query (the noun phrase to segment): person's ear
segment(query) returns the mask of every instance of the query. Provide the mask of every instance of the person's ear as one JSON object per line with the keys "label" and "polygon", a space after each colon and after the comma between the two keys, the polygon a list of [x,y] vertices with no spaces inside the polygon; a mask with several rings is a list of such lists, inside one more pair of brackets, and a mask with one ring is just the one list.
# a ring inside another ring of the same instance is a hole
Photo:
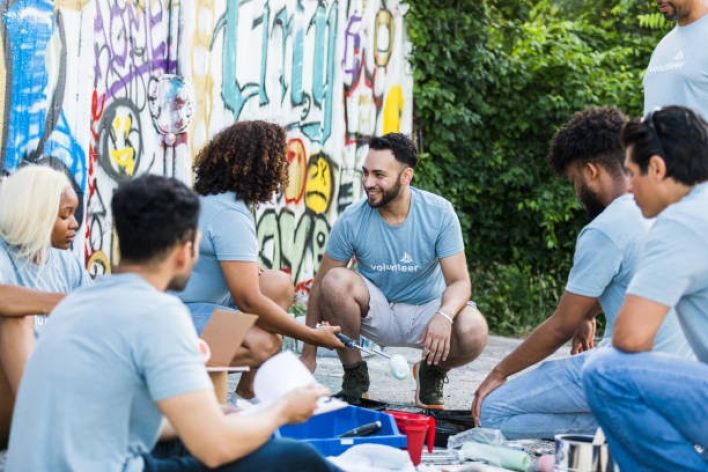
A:
{"label": "person's ear", "polygon": [[584,163],[582,168],[583,172],[586,182],[590,181],[594,181],[598,179],[600,174],[600,170],[599,165],[593,162],[589,161]]}
{"label": "person's ear", "polygon": [[414,173],[414,169],[411,167],[406,167],[402,173],[401,174],[401,184],[410,184],[413,178]]}
{"label": "person's ear", "polygon": [[180,243],[175,247],[173,254],[174,262],[178,269],[180,269],[188,265],[193,258],[193,255],[195,250],[194,246],[194,242],[192,240]]}
{"label": "person's ear", "polygon": [[661,156],[657,155],[652,155],[649,160],[648,167],[648,174],[656,180],[660,181],[667,177],[667,169],[666,164],[664,160]]}

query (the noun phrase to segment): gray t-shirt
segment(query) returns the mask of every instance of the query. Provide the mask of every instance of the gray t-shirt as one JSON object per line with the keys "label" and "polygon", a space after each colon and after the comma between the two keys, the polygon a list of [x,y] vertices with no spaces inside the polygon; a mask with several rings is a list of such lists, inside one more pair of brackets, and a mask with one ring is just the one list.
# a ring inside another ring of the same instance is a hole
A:
{"label": "gray t-shirt", "polygon": [[708,181],[694,187],[690,193],[678,202],[670,206],[660,213],[650,232],[648,240],[642,251],[637,271],[628,289],[628,293],[671,307],[675,307],[683,330],[693,350],[700,361],[708,364]]}
{"label": "gray t-shirt", "polygon": [[[632,196],[628,194],[615,199],[608,207],[582,230],[577,239],[573,265],[569,275],[566,290],[571,293],[598,299],[606,318],[606,326],[601,345],[610,345],[615,320],[624,300],[627,288],[635,272],[641,248],[651,227],[651,221],[643,217]],[[671,311],[665,320],[655,340],[655,349],[686,357],[694,356],[682,332],[675,313]]]}
{"label": "gray t-shirt", "polygon": [[440,196],[411,187],[411,201],[408,215],[402,224],[394,226],[385,221],[377,209],[370,207],[365,199],[349,206],[334,224],[326,250],[329,256],[338,261],[347,262],[353,257],[357,258],[359,272],[383,292],[389,302],[414,304],[419,305],[440,297],[445,288],[445,282],[438,260],[463,252],[464,246],[458,218],[450,202]]}
{"label": "gray t-shirt", "polygon": [[[71,251],[52,248],[48,250],[46,263],[41,266],[19,255],[17,247],[9,245],[0,237],[0,284],[20,286],[47,292],[64,293],[69,293],[83,286],[90,285],[92,281],[78,257]],[[39,333],[46,320],[46,316],[35,316],[35,332]]]}
{"label": "gray t-shirt", "polygon": [[257,262],[258,248],[254,216],[242,200],[237,200],[235,192],[227,192],[223,194],[200,196],[200,206],[199,229],[202,235],[199,251],[199,259],[185,289],[176,295],[186,303],[203,302],[225,304],[230,297],[230,293],[220,265],[220,261],[232,261]]}
{"label": "gray t-shirt", "polygon": [[101,279],[93,286],[77,290],[60,303],[53,312],[27,365],[15,405],[7,463],[7,471],[134,471],[143,469],[142,455],[150,451],[157,442],[162,420],[156,401],[195,391],[213,389],[198,351],[198,339],[187,310],[176,297],[158,291],[137,274],[121,274]]}
{"label": "gray t-shirt", "polygon": [[682,105],[697,111],[708,121],[708,14],[698,20],[684,26],[677,26],[662,39],[653,52],[644,79],[644,114],[656,108],[669,105]]}

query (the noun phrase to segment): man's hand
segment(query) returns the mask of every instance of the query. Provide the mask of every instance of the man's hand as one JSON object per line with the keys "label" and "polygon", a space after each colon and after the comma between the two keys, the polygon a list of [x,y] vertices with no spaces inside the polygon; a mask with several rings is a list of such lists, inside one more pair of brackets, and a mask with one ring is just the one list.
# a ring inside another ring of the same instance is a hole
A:
{"label": "man's hand", "polygon": [[346,346],[334,335],[342,330],[339,326],[333,326],[323,323],[316,328],[312,328],[312,344],[325,347],[331,349],[344,349]]}
{"label": "man's hand", "polygon": [[423,359],[430,365],[436,365],[447,360],[450,349],[450,342],[452,326],[448,320],[437,312],[430,321],[425,330],[422,341],[423,347]]}
{"label": "man's hand", "polygon": [[471,410],[473,419],[475,426],[480,427],[480,418],[482,402],[486,397],[489,394],[506,382],[506,376],[493,369],[479,386],[475,392]]}
{"label": "man's hand", "polygon": [[284,419],[287,424],[301,423],[311,417],[317,406],[318,399],[330,394],[329,390],[318,384],[305,387],[296,388],[288,393],[282,398],[280,403],[283,408]]}
{"label": "man's hand", "polygon": [[572,344],[571,355],[575,355],[589,350],[595,347],[594,339],[596,331],[596,318],[591,318],[593,319],[583,321],[576,331],[576,332],[572,340]]}

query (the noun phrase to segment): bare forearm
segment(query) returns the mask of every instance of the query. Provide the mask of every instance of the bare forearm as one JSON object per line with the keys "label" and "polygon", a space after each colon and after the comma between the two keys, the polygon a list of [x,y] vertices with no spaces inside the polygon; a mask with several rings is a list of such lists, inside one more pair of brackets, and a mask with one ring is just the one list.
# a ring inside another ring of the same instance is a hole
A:
{"label": "bare forearm", "polygon": [[48,314],[66,294],[45,292],[24,287],[9,285],[0,285],[0,316],[11,317],[20,317],[39,314]]}
{"label": "bare forearm", "polygon": [[244,457],[251,453],[264,444],[270,439],[276,429],[280,427],[284,424],[283,420],[284,416],[282,406],[278,405],[263,412],[249,416],[230,415],[224,418],[228,421],[228,443],[231,447],[229,454],[230,457],[226,457],[223,463],[228,463]]}
{"label": "bare forearm", "polygon": [[465,305],[471,299],[471,283],[467,280],[461,280],[452,283],[447,286],[442,296],[442,303],[440,309],[447,314],[454,317]]}
{"label": "bare forearm", "polygon": [[192,424],[186,426],[191,429],[198,425],[202,432],[196,435],[194,430],[179,432],[180,437],[190,452],[194,456],[210,469],[214,469],[242,458],[251,453],[268,441],[275,430],[283,424],[283,406],[276,406],[250,416],[234,415],[225,416],[220,413],[205,420],[203,415]]}
{"label": "bare forearm", "polygon": [[558,325],[557,321],[552,316],[535,329],[528,338],[498,364],[494,369],[505,376],[510,376],[531,366],[541,361],[551,355],[565,343],[572,338],[574,331],[565,328]]}

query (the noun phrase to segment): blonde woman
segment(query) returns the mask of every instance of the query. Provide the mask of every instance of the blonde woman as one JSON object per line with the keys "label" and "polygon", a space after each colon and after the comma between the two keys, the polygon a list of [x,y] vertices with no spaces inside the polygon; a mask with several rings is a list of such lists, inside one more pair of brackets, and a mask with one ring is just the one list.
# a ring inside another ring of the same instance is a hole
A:
{"label": "blonde woman", "polygon": [[34,347],[36,337],[49,313],[65,294],[91,281],[79,259],[70,250],[79,225],[74,215],[78,205],[78,198],[65,174],[45,166],[27,166],[0,182],[0,447],[4,447],[7,439],[12,408],[25,364]]}

